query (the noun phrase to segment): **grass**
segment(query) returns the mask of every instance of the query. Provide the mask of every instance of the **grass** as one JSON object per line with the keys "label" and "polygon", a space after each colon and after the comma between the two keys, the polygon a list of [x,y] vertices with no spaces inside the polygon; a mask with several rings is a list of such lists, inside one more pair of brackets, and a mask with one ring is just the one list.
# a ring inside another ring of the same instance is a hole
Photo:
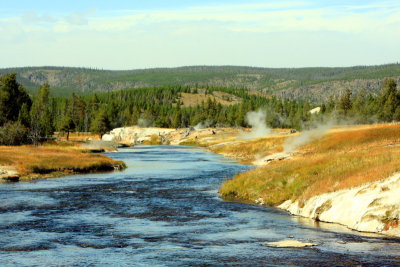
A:
{"label": "grass", "polygon": [[202,102],[207,103],[208,99],[210,99],[219,103],[223,105],[234,105],[242,102],[242,99],[230,94],[218,91],[214,91],[212,95],[208,94],[207,95],[200,93],[181,93],[181,97],[180,99],[183,103],[184,108],[185,107],[192,107],[197,106],[202,104]]}
{"label": "grass", "polygon": [[150,140],[146,140],[142,143],[145,145],[162,145],[162,141],[160,136],[156,134],[154,134],[150,136]]}
{"label": "grass", "polygon": [[22,179],[40,178],[47,177],[64,175],[76,173],[82,173],[102,171],[110,171],[116,169],[121,169],[125,168],[125,164],[120,161],[116,161],[103,155],[97,154],[86,153],[80,150],[76,144],[70,143],[63,146],[56,144],[49,144],[37,147],[33,146],[0,146],[0,165],[6,165],[15,167],[18,171]]}
{"label": "grass", "polygon": [[202,146],[199,142],[190,140],[191,141],[184,141],[179,143],[180,146],[185,146],[198,147]]}
{"label": "grass", "polygon": [[[293,158],[281,161],[275,161],[263,167],[238,175],[224,183],[220,190],[223,197],[245,200],[253,200],[262,197],[265,203],[273,205],[279,204],[286,200],[304,200],[316,195],[353,187],[386,178],[397,172],[400,172],[400,150],[398,146],[400,142],[400,125],[377,125],[377,126],[358,129],[335,131],[330,132],[323,137],[298,149],[301,153],[296,154]],[[256,141],[249,147],[260,153],[262,149],[268,150],[272,148],[278,151],[282,140],[278,140],[276,144],[257,149],[264,142],[269,143],[265,140]]]}
{"label": "grass", "polygon": [[271,154],[278,153],[283,151],[283,144],[285,140],[286,136],[273,136],[267,137],[254,139],[250,141],[246,140],[210,147],[210,150],[216,153],[223,154],[234,158],[245,164],[250,163],[259,157],[264,157]]}
{"label": "grass", "polygon": [[[96,140],[100,140],[100,136],[97,134],[88,133],[80,132],[71,132],[69,135],[69,141],[81,141]],[[56,132],[54,136],[59,140],[62,141],[66,141],[67,135],[67,133],[60,132]]]}

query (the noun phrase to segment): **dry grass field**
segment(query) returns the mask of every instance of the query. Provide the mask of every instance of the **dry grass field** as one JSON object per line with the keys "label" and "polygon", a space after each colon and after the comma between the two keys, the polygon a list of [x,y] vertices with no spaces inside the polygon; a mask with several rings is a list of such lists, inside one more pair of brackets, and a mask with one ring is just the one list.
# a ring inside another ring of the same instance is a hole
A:
{"label": "dry grass field", "polygon": [[[69,141],[79,141],[96,140],[100,140],[100,136],[97,134],[86,133],[78,132],[71,132],[69,135]],[[58,140],[62,141],[66,141],[67,135],[66,133],[58,132],[57,131],[54,135]]]}
{"label": "dry grass field", "polygon": [[210,99],[219,103],[223,105],[233,105],[242,102],[242,99],[236,96],[226,93],[218,91],[214,91],[212,95],[208,94],[207,95],[200,93],[181,93],[181,98],[179,99],[183,102],[183,106],[188,107],[192,107],[200,105],[201,105],[203,101],[205,103]]}
{"label": "dry grass field", "polygon": [[[224,197],[245,200],[254,200],[262,197],[264,202],[272,205],[279,204],[288,199],[306,199],[320,194],[357,186],[374,181],[386,178],[395,173],[400,171],[400,125],[390,125],[386,124],[360,127],[333,129],[322,137],[298,148],[298,153],[294,154],[291,158],[280,161],[274,161],[267,165],[238,175],[231,180],[226,181],[219,191]],[[246,144],[238,144],[230,148],[228,147],[218,149],[214,151],[241,155],[250,158],[252,153],[266,155],[282,151],[285,138],[263,138],[255,140],[251,140]]]}
{"label": "dry grass field", "polygon": [[224,144],[218,145],[213,146],[209,148],[211,151],[231,157],[245,164],[249,164],[258,158],[278,153],[283,151],[283,144],[288,135],[275,135],[277,136],[272,136],[260,138],[249,140],[239,140],[232,142]]}
{"label": "dry grass field", "polygon": [[77,144],[71,143],[59,143],[55,144],[49,144],[37,147],[33,146],[0,146],[0,165],[11,166],[16,168],[22,179],[33,179],[77,173],[82,173],[113,170],[116,168],[124,168],[123,162],[113,160],[103,155],[97,154],[85,153]]}

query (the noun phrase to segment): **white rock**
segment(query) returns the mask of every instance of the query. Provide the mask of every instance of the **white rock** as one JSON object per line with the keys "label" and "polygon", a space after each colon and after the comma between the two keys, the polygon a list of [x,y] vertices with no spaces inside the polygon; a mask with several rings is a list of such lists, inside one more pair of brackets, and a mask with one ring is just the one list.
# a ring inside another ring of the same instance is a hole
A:
{"label": "white rock", "polygon": [[291,214],[320,220],[326,222],[338,223],[359,231],[383,233],[400,236],[398,229],[393,229],[385,230],[385,219],[400,218],[400,173],[389,178],[354,188],[319,195],[306,200],[303,207],[300,207],[298,201],[292,202],[289,200],[281,204],[279,207],[290,212]]}
{"label": "white rock", "polygon": [[133,143],[137,142],[140,143],[146,140],[150,140],[152,135],[162,135],[164,136],[176,130],[172,129],[158,128],[154,127],[144,128],[136,126],[128,127],[116,128],[114,129],[108,134],[103,135],[102,140],[105,141],[125,141]]}
{"label": "white rock", "polygon": [[312,114],[316,114],[320,113],[321,109],[321,107],[317,107],[308,111],[310,112],[308,113]]}
{"label": "white rock", "polygon": [[270,242],[266,243],[267,246],[281,248],[299,248],[304,247],[315,246],[315,244],[306,242],[302,242],[297,240],[284,240],[282,241],[274,242]]}

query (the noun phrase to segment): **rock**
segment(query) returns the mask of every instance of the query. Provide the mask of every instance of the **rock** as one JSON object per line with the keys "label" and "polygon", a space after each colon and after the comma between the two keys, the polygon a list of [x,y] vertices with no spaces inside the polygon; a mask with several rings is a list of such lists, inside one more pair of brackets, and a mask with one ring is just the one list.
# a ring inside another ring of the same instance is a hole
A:
{"label": "rock", "polygon": [[400,212],[400,172],[386,179],[366,184],[361,186],[318,195],[302,202],[289,200],[281,204],[279,207],[288,211],[292,214],[314,219],[325,222],[338,223],[358,231],[379,233],[396,236],[400,236],[400,228],[399,224]]}
{"label": "rock", "polygon": [[316,114],[320,113],[321,109],[321,107],[317,107],[308,111],[310,112],[308,113],[312,114]]}
{"label": "rock", "polygon": [[315,244],[313,243],[302,242],[297,240],[282,240],[284,241],[273,242],[269,242],[264,245],[271,247],[284,248],[299,248],[315,246]]}
{"label": "rock", "polygon": [[102,140],[107,141],[128,142],[134,144],[143,143],[143,141],[149,141],[152,135],[162,136],[166,137],[169,133],[177,131],[173,129],[158,128],[154,127],[143,128],[136,126],[126,127],[118,128],[114,129],[108,134],[103,135]]}
{"label": "rock", "polygon": [[93,153],[113,152],[117,152],[118,151],[117,147],[121,144],[112,141],[94,140],[96,141],[92,141],[82,144],[82,147],[88,150]]}
{"label": "rock", "polygon": [[255,202],[256,204],[263,205],[265,204],[263,198],[259,197],[261,198],[256,199]]}
{"label": "rock", "polygon": [[0,180],[12,182],[16,182],[19,181],[19,175],[17,171],[14,167],[8,166],[0,166]]}
{"label": "rock", "polygon": [[287,159],[292,157],[292,155],[291,153],[283,152],[279,152],[281,153],[277,153],[261,158],[257,159],[251,163],[254,165],[259,166],[267,165],[273,161],[279,161]]}
{"label": "rock", "polygon": [[187,137],[191,134],[193,128],[194,131],[194,128],[193,127],[189,127],[189,129],[188,127],[182,135],[182,138],[186,138]]}

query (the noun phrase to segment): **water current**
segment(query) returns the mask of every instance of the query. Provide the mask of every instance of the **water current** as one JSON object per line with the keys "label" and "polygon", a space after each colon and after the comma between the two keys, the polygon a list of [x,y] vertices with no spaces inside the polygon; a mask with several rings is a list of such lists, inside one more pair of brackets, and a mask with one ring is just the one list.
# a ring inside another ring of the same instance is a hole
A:
{"label": "water current", "polygon": [[[358,233],[338,225],[320,223],[292,216],[278,209],[220,200],[217,191],[223,181],[232,178],[235,174],[248,170],[249,166],[237,164],[200,148],[165,146],[140,146],[122,149],[118,152],[107,154],[113,158],[125,161],[128,167],[125,171],[99,174],[78,175],[54,179],[39,180],[35,182],[0,184],[0,266],[222,266],[314,265],[318,266],[331,265],[400,265],[400,240],[371,234]],[[278,241],[292,239],[315,243],[315,248],[276,248],[265,246],[267,242]]]}

